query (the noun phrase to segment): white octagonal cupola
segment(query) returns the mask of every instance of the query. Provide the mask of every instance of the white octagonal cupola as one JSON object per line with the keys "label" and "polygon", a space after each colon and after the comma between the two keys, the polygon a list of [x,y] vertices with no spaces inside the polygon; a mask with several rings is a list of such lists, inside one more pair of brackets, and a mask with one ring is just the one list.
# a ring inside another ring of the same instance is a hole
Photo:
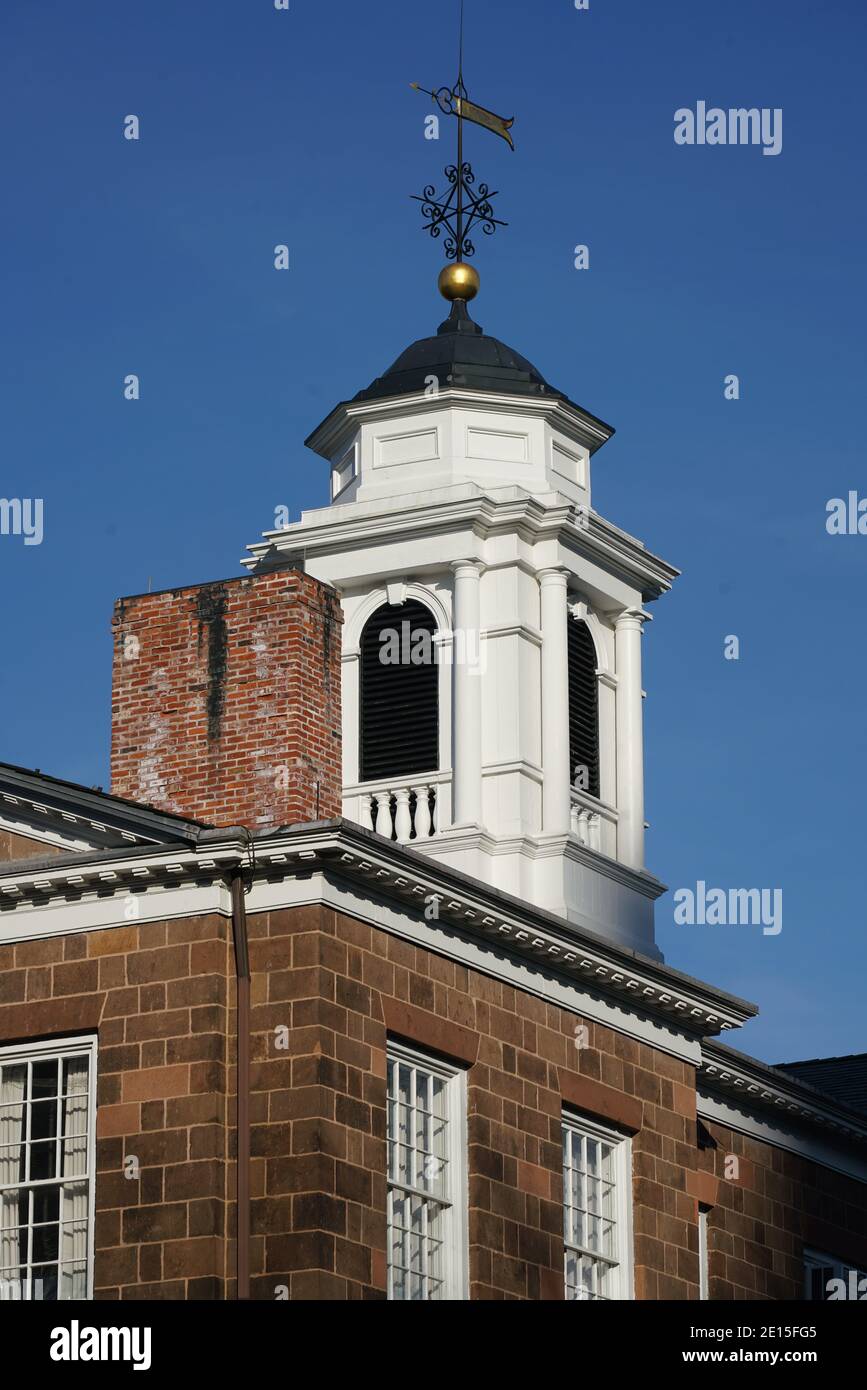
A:
{"label": "white octagonal cupola", "polygon": [[481,330],[458,299],[436,334],[413,343],[381,378],[333,410],[306,442],[330,464],[330,503],[251,546],[247,566],[259,570],[294,564],[339,589],[344,614],[342,671],[344,815],[373,831],[445,861],[497,888],[645,954],[656,955],[652,908],[663,887],[644,866],[641,646],[646,604],[667,590],[677,572],[591,508],[591,457],[614,431],[547,383],[528,360]]}

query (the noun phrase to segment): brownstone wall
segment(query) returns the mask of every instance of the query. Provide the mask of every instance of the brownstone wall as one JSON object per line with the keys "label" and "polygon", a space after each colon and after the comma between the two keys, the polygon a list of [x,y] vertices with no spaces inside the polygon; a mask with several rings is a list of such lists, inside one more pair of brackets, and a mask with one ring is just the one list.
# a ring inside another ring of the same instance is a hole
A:
{"label": "brownstone wall", "polygon": [[341,676],[341,611],[335,591],[298,571],[282,571],[118,600],[115,608],[111,755],[112,793],[217,825],[242,824],[255,829],[340,816],[342,803]]}
{"label": "brownstone wall", "polygon": [[100,1299],[224,1297],[230,1253],[226,1241],[227,1146],[235,1137],[227,1125],[226,1067],[227,979],[231,965],[225,920],[215,915],[192,919],[120,927],[0,947],[0,1043],[96,1032],[98,1040],[95,1296]]}
{"label": "brownstone wall", "polygon": [[[385,1296],[386,1047],[389,1034],[461,1062],[468,1068],[470,1298],[476,1299],[561,1299],[563,1295],[562,1196],[560,1119],[564,1107],[605,1120],[632,1135],[635,1296],[640,1299],[698,1299],[698,1203],[710,1204],[711,1297],[800,1299],[803,1287],[802,1246],[815,1245],[864,1266],[867,1259],[867,1203],[864,1185],[780,1150],[712,1126],[697,1126],[694,1068],[671,1056],[327,908],[305,908],[252,919],[254,1066],[254,1297],[349,1299]],[[728,1154],[741,1156],[738,1176],[726,1176]],[[287,1050],[277,1050],[275,1029],[287,1028]],[[717,1148],[706,1146],[709,1130],[716,1135]]]}
{"label": "brownstone wall", "polygon": [[711,1299],[803,1299],[804,1286],[803,1249],[807,1246],[837,1257],[862,1269],[867,1268],[867,1188],[861,1183],[787,1151],[737,1133],[724,1126],[708,1122],[704,1125],[711,1142],[700,1152],[701,1169],[712,1177],[713,1186],[705,1190],[713,1202],[708,1221],[710,1293]]}
{"label": "brownstone wall", "polygon": [[[632,1136],[635,1293],[644,1300],[698,1298],[698,1202],[709,1204],[711,1298],[800,1298],[804,1244],[867,1265],[867,1208],[864,1185],[715,1125],[697,1126],[694,1070],[666,1054],[330,909],[312,906],[250,916],[252,1031],[251,1291],[254,1299],[383,1299],[386,1288],[386,1047],[390,1035],[455,1060],[467,1069],[470,1293],[473,1299],[562,1299],[563,1272],[560,1116],[564,1106],[613,1124]],[[235,1297],[235,1006],[230,924],[215,914],[0,946],[0,1043],[96,1032],[98,1037],[96,1296],[103,1299]]]}
{"label": "brownstone wall", "polygon": [[39,841],[8,830],[0,829],[0,863],[30,858],[60,854],[66,852],[63,848],[52,844]]}
{"label": "brownstone wall", "polygon": [[[576,1048],[578,1016],[329,909],[309,908],[252,918],[254,1065],[254,1297],[273,1298],[282,1286],[295,1298],[382,1298],[385,1291],[386,1049],[389,1032],[464,1063],[468,1068],[470,1297],[481,1299],[562,1299],[563,1289],[561,1112],[565,1103],[637,1131],[633,1137],[636,1294],[647,1299],[698,1297],[697,1209],[689,1178],[697,1165],[694,1070],[664,1054],[589,1022],[586,1047]],[[288,1028],[288,1051],[277,1050],[275,1029]]]}

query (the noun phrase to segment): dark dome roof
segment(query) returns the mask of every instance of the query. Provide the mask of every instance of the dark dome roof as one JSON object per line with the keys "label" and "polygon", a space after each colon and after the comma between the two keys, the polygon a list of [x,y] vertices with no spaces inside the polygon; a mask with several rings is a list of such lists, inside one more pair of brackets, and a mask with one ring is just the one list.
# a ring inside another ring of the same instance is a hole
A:
{"label": "dark dome roof", "polygon": [[454,301],[449,317],[440,325],[436,336],[419,339],[402,353],[384,375],[374,380],[369,387],[356,395],[356,401],[372,400],[424,391],[431,376],[437,378],[440,388],[455,387],[472,388],[509,394],[547,396],[568,400],[564,393],[550,386],[535,367],[524,357],[497,339],[487,335],[469,316],[465,301]]}

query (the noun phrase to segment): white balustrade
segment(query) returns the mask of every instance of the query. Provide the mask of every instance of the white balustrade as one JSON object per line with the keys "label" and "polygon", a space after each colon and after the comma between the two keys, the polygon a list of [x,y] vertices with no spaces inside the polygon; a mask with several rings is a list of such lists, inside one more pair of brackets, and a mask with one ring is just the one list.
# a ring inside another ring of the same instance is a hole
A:
{"label": "white balustrade", "polygon": [[615,809],[573,786],[571,790],[571,832],[580,843],[611,858],[617,858],[617,842],[618,814]]}
{"label": "white balustrade", "polygon": [[392,840],[416,845],[440,833],[448,821],[450,779],[435,775],[430,779],[418,778],[362,784],[344,791],[344,814],[360,823],[363,827]]}

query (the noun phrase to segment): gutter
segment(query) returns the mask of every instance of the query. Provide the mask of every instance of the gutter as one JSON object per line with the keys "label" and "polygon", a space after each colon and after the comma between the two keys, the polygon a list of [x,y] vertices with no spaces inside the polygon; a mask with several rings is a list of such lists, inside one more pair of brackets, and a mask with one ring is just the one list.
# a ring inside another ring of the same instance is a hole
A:
{"label": "gutter", "polygon": [[250,973],[243,871],[240,865],[232,870],[230,878],[232,929],[236,979],[237,1135],[236,1200],[237,1217],[236,1246],[237,1300],[250,1300],[250,1238],[251,1226],[250,1181],[251,1131],[250,1122]]}

